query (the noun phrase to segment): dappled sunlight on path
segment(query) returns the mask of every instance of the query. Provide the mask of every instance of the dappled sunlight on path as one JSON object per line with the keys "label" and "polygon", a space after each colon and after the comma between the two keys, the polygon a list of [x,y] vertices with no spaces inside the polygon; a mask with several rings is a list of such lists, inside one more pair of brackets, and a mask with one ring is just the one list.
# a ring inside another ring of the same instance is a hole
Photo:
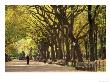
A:
{"label": "dappled sunlight on path", "polygon": [[50,64],[41,62],[38,62],[31,60],[29,65],[26,65],[26,61],[24,60],[25,61],[21,60],[12,60],[14,61],[6,62],[5,68],[6,67],[5,71],[8,72],[36,72],[34,71],[39,72],[66,72],[75,71],[75,68],[73,67],[62,66],[54,64]]}

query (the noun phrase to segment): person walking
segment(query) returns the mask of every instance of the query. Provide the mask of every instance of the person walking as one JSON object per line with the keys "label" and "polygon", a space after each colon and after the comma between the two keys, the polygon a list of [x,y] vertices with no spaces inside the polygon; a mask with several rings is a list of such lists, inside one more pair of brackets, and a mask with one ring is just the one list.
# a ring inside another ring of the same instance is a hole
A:
{"label": "person walking", "polygon": [[29,65],[29,56],[27,55],[26,57],[27,65]]}

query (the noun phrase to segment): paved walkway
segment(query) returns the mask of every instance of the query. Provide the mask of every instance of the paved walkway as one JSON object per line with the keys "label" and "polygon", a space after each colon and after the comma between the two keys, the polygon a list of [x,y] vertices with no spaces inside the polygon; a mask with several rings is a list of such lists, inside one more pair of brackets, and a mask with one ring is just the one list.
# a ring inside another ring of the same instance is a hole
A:
{"label": "paved walkway", "polygon": [[61,65],[51,64],[46,64],[48,63],[44,64],[43,62],[39,62],[33,61],[31,60],[29,65],[26,65],[26,61],[20,60],[12,60],[14,61],[6,62],[5,67],[5,71],[8,72],[67,72],[76,71],[74,67],[60,66]]}

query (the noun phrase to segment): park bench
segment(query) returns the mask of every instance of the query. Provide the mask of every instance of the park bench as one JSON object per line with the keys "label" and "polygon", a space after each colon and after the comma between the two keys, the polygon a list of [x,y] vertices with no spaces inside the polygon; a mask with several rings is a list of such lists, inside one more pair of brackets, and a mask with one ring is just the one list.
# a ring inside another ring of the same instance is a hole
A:
{"label": "park bench", "polygon": [[65,60],[61,59],[62,60],[57,60],[56,64],[59,65],[65,66],[66,62]]}
{"label": "park bench", "polygon": [[85,65],[85,70],[90,71],[95,71],[96,65],[96,61],[91,61],[93,62],[90,62],[86,64]]}
{"label": "park bench", "polygon": [[75,68],[77,70],[85,70],[84,62],[77,62]]}
{"label": "park bench", "polygon": [[48,59],[47,63],[50,64],[52,64],[52,60]]}
{"label": "park bench", "polygon": [[86,63],[82,62],[77,62],[75,68],[75,69],[80,70],[86,71],[84,70],[91,71],[95,71],[96,63],[95,61]]}

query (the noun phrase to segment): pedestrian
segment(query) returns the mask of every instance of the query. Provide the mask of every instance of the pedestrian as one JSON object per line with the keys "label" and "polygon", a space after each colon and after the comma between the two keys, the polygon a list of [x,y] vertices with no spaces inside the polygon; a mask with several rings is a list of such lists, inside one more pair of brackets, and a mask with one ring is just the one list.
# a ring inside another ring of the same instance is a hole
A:
{"label": "pedestrian", "polygon": [[29,56],[27,55],[26,57],[27,65],[29,65]]}

